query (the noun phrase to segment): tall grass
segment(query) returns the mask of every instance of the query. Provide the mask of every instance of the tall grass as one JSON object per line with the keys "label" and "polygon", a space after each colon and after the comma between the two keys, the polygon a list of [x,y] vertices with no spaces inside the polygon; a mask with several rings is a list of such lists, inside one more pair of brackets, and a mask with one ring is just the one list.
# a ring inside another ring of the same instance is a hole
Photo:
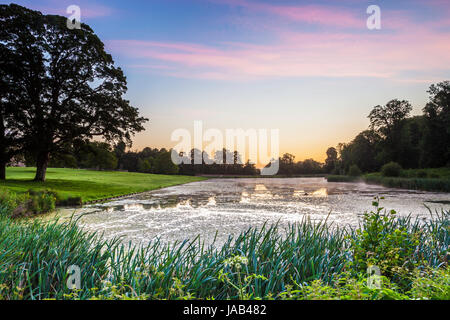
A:
{"label": "tall grass", "polygon": [[419,178],[388,177],[386,177],[375,175],[369,175],[364,176],[364,181],[367,183],[379,184],[386,187],[395,188],[399,188],[417,190],[431,191],[442,192],[450,192],[450,179]]}
{"label": "tall grass", "polygon": [[429,191],[442,192],[450,192],[450,179],[444,178],[429,178],[407,177],[385,177],[378,174],[367,174],[361,177],[356,177],[344,175],[331,175],[327,176],[327,182],[365,182],[371,184],[376,184],[391,188],[400,188],[405,189]]}
{"label": "tall grass", "polygon": [[[144,247],[121,244],[119,239],[103,240],[100,234],[84,232],[74,221],[69,223],[26,221],[15,221],[0,213],[0,299],[39,299],[52,298],[61,299],[78,298],[82,299],[97,298],[105,299],[124,298],[176,299],[195,298],[235,299],[243,295],[234,285],[244,280],[248,284],[244,292],[248,298],[279,298],[294,285],[301,285],[316,280],[331,285],[339,274],[345,271],[352,259],[351,240],[356,236],[351,229],[340,229],[324,222],[315,224],[306,219],[285,229],[277,225],[265,226],[259,229],[250,228],[236,237],[231,237],[222,245],[205,245],[199,238],[170,245],[157,240]],[[404,226],[411,232],[418,232],[421,238],[414,252],[432,267],[438,267],[445,263],[449,242],[449,212],[443,212],[430,221],[422,222],[409,218],[400,218],[392,225],[393,229]],[[68,277],[67,270],[70,265],[78,265],[81,270],[81,289],[76,291],[69,290],[66,284]],[[225,261],[236,256],[245,257],[246,263],[237,269]]]}

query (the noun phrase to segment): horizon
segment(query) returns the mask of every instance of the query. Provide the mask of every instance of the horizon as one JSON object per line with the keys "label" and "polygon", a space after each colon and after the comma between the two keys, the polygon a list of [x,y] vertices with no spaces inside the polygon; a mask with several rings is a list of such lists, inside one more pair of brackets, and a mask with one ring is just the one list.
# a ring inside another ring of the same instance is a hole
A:
{"label": "horizon", "polygon": [[[179,128],[192,129],[195,120],[202,120],[205,128],[232,129],[280,129],[280,154],[291,153],[300,161],[311,158],[323,162],[327,148],[351,140],[369,125],[368,114],[375,105],[383,105],[395,98],[409,100],[413,106],[412,116],[420,114],[428,99],[427,89],[430,85],[447,79],[449,74],[450,52],[450,3],[441,0],[423,1],[373,2],[348,0],[337,3],[333,1],[279,1],[275,4],[265,1],[218,0],[133,2],[125,4],[118,1],[42,1],[9,1],[48,14],[70,15],[65,12],[68,6],[74,4],[81,8],[81,21],[89,25],[105,44],[107,50],[124,71],[128,81],[127,99],[150,121],[145,125],[146,130],[134,136],[132,150],[141,150],[146,147],[171,149],[177,143],[170,140],[172,131]],[[365,12],[370,4],[377,4],[381,10],[381,30],[369,30],[365,24],[370,15]]]}

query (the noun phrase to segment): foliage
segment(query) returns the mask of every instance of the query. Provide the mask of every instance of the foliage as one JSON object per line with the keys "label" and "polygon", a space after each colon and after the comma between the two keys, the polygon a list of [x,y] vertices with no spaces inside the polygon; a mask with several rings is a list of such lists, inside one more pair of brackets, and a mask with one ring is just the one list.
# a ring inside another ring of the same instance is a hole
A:
{"label": "foliage", "polygon": [[293,154],[285,153],[279,160],[279,168],[278,175],[284,175],[288,176],[292,175],[311,174],[317,174],[324,173],[324,169],[322,164],[312,159],[307,159],[303,161],[294,162],[295,156],[291,155]]}
{"label": "foliage", "polygon": [[355,164],[353,165],[351,165],[349,169],[348,175],[352,177],[357,177],[362,175],[362,173],[358,166]]}
{"label": "foliage", "polygon": [[409,294],[413,299],[421,299],[444,300],[450,300],[450,270],[447,266],[447,268],[437,269],[433,269],[429,268],[424,270],[415,270],[414,275],[412,281],[412,287]]}
{"label": "foliage", "polygon": [[423,178],[407,178],[385,177],[375,174],[364,175],[364,182],[369,183],[379,184],[391,188],[398,188],[414,190],[435,191],[446,192],[450,192],[450,179]]}
{"label": "foliage", "polygon": [[436,167],[449,166],[450,164],[450,81],[446,81],[431,85],[428,91],[429,95],[429,101],[423,109],[426,127],[424,134],[422,145],[424,150],[421,160],[422,166]]}
{"label": "foliage", "polygon": [[[350,143],[339,143],[338,148],[338,158],[334,174],[346,174],[351,164],[356,164],[364,172],[375,172],[380,170],[381,166],[393,161],[407,169],[418,168],[436,168],[450,165],[450,81],[444,81],[439,83],[431,85],[428,91],[429,95],[429,101],[423,109],[423,115],[410,117],[411,105],[408,101],[395,99],[390,101],[384,106],[375,106],[369,114],[370,124],[369,128],[361,132]],[[426,177],[422,175],[417,178],[431,178],[431,176]]]}
{"label": "foliage", "polygon": [[390,162],[382,166],[381,170],[381,174],[385,177],[398,177],[401,175],[402,169],[402,168],[398,163],[394,162]]}
{"label": "foliage", "polygon": [[381,271],[381,273],[398,284],[403,284],[404,278],[409,275],[419,262],[415,252],[419,245],[420,236],[417,232],[408,229],[406,225],[398,224],[395,217],[396,213],[394,210],[386,211],[383,207],[379,207],[379,200],[377,197],[373,203],[374,210],[368,213],[364,213],[361,228],[357,229],[355,236],[352,240],[352,247],[354,251],[354,260],[353,262],[356,272],[365,272],[369,266],[376,265]]}
{"label": "foliage", "polygon": [[297,289],[290,287],[279,295],[282,299],[293,300],[408,300],[408,296],[398,291],[397,287],[390,282],[388,278],[384,277],[380,278],[381,285],[380,288],[375,288],[368,285],[368,280],[364,273],[353,276],[347,272],[339,275],[332,284],[327,284],[320,280],[315,280],[307,284],[301,285],[296,285]]}
{"label": "foliage", "polygon": [[359,180],[360,178],[356,176],[340,175],[328,175],[326,178],[328,182],[354,182]]}
{"label": "foliage", "polygon": [[122,70],[115,66],[111,55],[106,52],[102,42],[88,25],[82,23],[80,29],[70,30],[66,25],[67,17],[53,15],[44,15],[37,11],[30,10],[14,4],[0,6],[0,18],[2,22],[0,37],[2,48],[16,63],[6,69],[2,68],[2,73],[7,75],[8,83],[13,83],[15,89],[8,90],[4,103],[14,107],[15,111],[7,115],[14,119],[8,123],[12,130],[20,132],[23,139],[21,147],[35,156],[37,169],[35,180],[44,181],[50,155],[64,153],[66,148],[77,139],[91,139],[98,136],[110,141],[124,141],[131,145],[131,137],[134,133],[144,130],[143,124],[147,119],[139,116],[138,109],[132,106],[123,97],[127,90],[127,82]]}
{"label": "foliage", "polygon": [[337,150],[333,147],[329,147],[326,152],[327,158],[326,157],[324,168],[327,173],[332,173],[336,170],[338,163],[338,154]]}
{"label": "foliage", "polygon": [[56,194],[47,190],[39,191],[30,190],[26,193],[18,194],[1,189],[0,192],[0,208],[3,208],[3,213],[12,217],[20,217],[46,213],[54,210],[56,203]]}

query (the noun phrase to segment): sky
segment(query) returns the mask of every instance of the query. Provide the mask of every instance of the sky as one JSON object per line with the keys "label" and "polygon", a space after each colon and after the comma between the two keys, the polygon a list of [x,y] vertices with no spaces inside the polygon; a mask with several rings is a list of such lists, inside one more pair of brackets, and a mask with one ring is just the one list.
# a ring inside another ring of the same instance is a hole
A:
{"label": "sky", "polygon": [[[280,153],[288,152],[294,154],[297,160],[312,158],[323,162],[328,147],[350,141],[369,125],[368,114],[375,105],[382,105],[395,98],[409,100],[414,107],[413,114],[420,114],[428,99],[427,89],[431,84],[450,79],[450,0],[369,1],[347,0],[310,1],[216,0],[88,0],[33,0],[14,2],[45,13],[69,16],[66,10],[69,5],[78,5],[81,10],[81,21],[90,25],[103,42],[115,61],[125,72],[128,82],[127,99],[149,119],[144,132],[135,135],[133,149],[141,149],[146,146],[172,148],[177,142],[170,140],[174,129],[184,128],[192,131],[196,120],[203,121],[203,128],[232,129],[280,129]],[[369,5],[378,5],[381,13],[381,29],[368,30],[366,22],[370,15],[366,11]]]}

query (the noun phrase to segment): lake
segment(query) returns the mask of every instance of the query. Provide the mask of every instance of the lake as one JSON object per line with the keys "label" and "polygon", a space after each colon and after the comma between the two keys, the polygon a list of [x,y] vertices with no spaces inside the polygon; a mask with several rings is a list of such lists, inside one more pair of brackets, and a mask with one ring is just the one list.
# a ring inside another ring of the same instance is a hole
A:
{"label": "lake", "polygon": [[[209,244],[217,236],[217,243],[223,242],[228,236],[237,234],[252,226],[260,227],[265,223],[278,223],[283,227],[308,217],[314,221],[324,220],[328,216],[327,222],[342,226],[346,225],[357,226],[361,215],[365,210],[370,210],[372,201],[375,196],[385,197],[380,204],[388,209],[395,209],[401,216],[410,214],[428,220],[431,216],[426,206],[433,210],[450,209],[450,195],[446,193],[437,193],[396,189],[362,183],[329,183],[323,178],[244,178],[230,179],[213,179],[176,186],[140,194],[107,203],[89,205],[76,210],[75,215],[86,230],[104,232],[105,237],[110,238],[118,236],[123,237],[124,242],[131,241],[136,244],[144,244],[157,237],[166,242],[172,242],[176,240],[193,239],[198,235]],[[74,211],[65,209],[61,214],[66,218]]]}

